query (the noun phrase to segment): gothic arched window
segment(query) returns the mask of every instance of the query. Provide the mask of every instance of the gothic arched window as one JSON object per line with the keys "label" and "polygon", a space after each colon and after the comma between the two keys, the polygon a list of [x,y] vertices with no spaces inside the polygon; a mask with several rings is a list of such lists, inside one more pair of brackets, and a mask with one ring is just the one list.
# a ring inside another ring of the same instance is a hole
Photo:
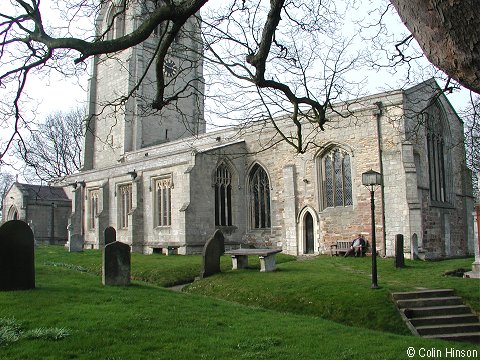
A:
{"label": "gothic arched window", "polygon": [[214,189],[215,193],[215,226],[232,226],[232,204],[231,200],[232,196],[232,177],[230,172],[228,168],[225,163],[222,163],[216,168]]}
{"label": "gothic arched window", "polygon": [[442,118],[442,113],[439,105],[435,103],[430,106],[425,114],[426,118],[426,132],[427,152],[429,175],[430,196],[432,201],[445,202],[447,201],[445,165],[445,143],[444,128]]}
{"label": "gothic arched window", "polygon": [[321,163],[322,185],[322,193],[323,208],[330,207],[348,206],[353,204],[352,189],[351,163],[349,154],[340,148],[334,148],[322,156]]}
{"label": "gothic arched window", "polygon": [[12,205],[9,210],[7,217],[7,220],[18,220],[19,218],[19,216],[17,208],[13,205]]}
{"label": "gothic arched window", "polygon": [[250,213],[250,221],[251,227],[256,229],[269,228],[271,227],[270,205],[270,188],[268,176],[264,169],[256,163],[251,170],[249,176]]}
{"label": "gothic arched window", "polygon": [[113,6],[109,11],[107,16],[106,25],[106,39],[110,40],[121,37],[125,35],[125,16],[126,8],[124,3],[118,6]]}

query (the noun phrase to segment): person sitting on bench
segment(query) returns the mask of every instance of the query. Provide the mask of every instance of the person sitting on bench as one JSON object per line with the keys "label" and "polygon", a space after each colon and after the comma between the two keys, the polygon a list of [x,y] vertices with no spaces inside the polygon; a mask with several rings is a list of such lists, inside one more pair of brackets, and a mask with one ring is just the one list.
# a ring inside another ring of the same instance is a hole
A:
{"label": "person sitting on bench", "polygon": [[363,256],[363,249],[365,248],[366,244],[365,240],[362,234],[358,234],[358,237],[353,240],[350,249],[345,253],[345,257],[347,257],[353,254],[354,254],[355,258],[358,254],[359,257]]}

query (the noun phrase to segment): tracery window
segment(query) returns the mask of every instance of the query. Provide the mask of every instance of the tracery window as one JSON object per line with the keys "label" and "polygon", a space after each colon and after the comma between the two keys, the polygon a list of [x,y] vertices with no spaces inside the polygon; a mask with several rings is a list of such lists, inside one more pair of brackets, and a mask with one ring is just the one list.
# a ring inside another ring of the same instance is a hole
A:
{"label": "tracery window", "polygon": [[251,227],[257,229],[270,228],[271,224],[270,209],[270,188],[268,176],[264,169],[259,164],[255,164],[250,171],[249,180],[250,210],[250,223]]}
{"label": "tracery window", "polygon": [[120,228],[128,228],[129,224],[128,216],[131,211],[132,207],[132,187],[133,186],[130,184],[119,186],[120,206]]}
{"label": "tracery window", "polygon": [[230,172],[228,168],[225,163],[222,163],[216,168],[214,189],[215,193],[215,226],[232,226],[232,177]]}
{"label": "tracery window", "polygon": [[171,226],[171,194],[172,182],[171,178],[161,178],[155,180],[155,226]]}
{"label": "tracery window", "polygon": [[99,191],[98,189],[94,189],[89,191],[89,228],[91,229],[95,229],[95,220],[98,214],[98,207]]}
{"label": "tracery window", "polygon": [[121,37],[125,35],[125,4],[119,6],[115,6],[111,8],[108,14],[106,24],[106,40],[110,40]]}
{"label": "tracery window", "polygon": [[428,109],[426,114],[426,123],[427,129],[426,133],[429,176],[430,197],[432,201],[444,202],[447,201],[446,190],[445,161],[445,141],[441,110],[437,104],[433,104]]}
{"label": "tracery window", "polygon": [[339,148],[335,148],[323,155],[321,163],[322,169],[322,191],[323,207],[335,207],[353,205],[352,188],[351,163],[350,154]]}

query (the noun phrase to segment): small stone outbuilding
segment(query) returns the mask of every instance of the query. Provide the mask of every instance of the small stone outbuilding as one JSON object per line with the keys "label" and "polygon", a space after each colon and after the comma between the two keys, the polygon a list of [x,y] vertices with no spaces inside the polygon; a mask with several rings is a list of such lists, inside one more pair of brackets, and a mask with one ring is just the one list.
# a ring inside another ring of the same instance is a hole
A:
{"label": "small stone outbuilding", "polygon": [[26,184],[15,182],[5,194],[3,212],[3,221],[14,220],[23,220],[33,229],[36,243],[57,244],[66,244],[68,232],[67,230],[68,220],[71,213],[71,201],[66,194],[62,187],[58,187]]}

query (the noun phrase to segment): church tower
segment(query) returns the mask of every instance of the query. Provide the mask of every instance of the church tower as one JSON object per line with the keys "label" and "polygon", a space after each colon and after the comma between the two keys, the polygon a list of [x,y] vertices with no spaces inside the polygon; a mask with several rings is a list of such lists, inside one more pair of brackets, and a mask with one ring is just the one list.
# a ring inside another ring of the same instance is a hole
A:
{"label": "church tower", "polygon": [[[203,113],[204,82],[203,78],[202,45],[199,20],[191,17],[185,24],[171,46],[165,60],[164,73],[166,87],[165,98],[181,92],[179,98],[159,111],[151,109],[156,90],[156,80],[155,59],[159,41],[168,29],[166,24],[158,27],[147,40],[136,46],[114,54],[95,56],[93,60],[91,77],[89,81],[89,112],[84,149],[84,170],[96,169],[113,166],[122,162],[126,153],[171,141],[204,133],[206,129]],[[130,6],[124,11],[123,0],[114,0],[105,3],[96,22],[97,36],[112,39],[120,37],[131,32],[140,26],[150,7],[154,6],[154,1],[129,2]]]}

